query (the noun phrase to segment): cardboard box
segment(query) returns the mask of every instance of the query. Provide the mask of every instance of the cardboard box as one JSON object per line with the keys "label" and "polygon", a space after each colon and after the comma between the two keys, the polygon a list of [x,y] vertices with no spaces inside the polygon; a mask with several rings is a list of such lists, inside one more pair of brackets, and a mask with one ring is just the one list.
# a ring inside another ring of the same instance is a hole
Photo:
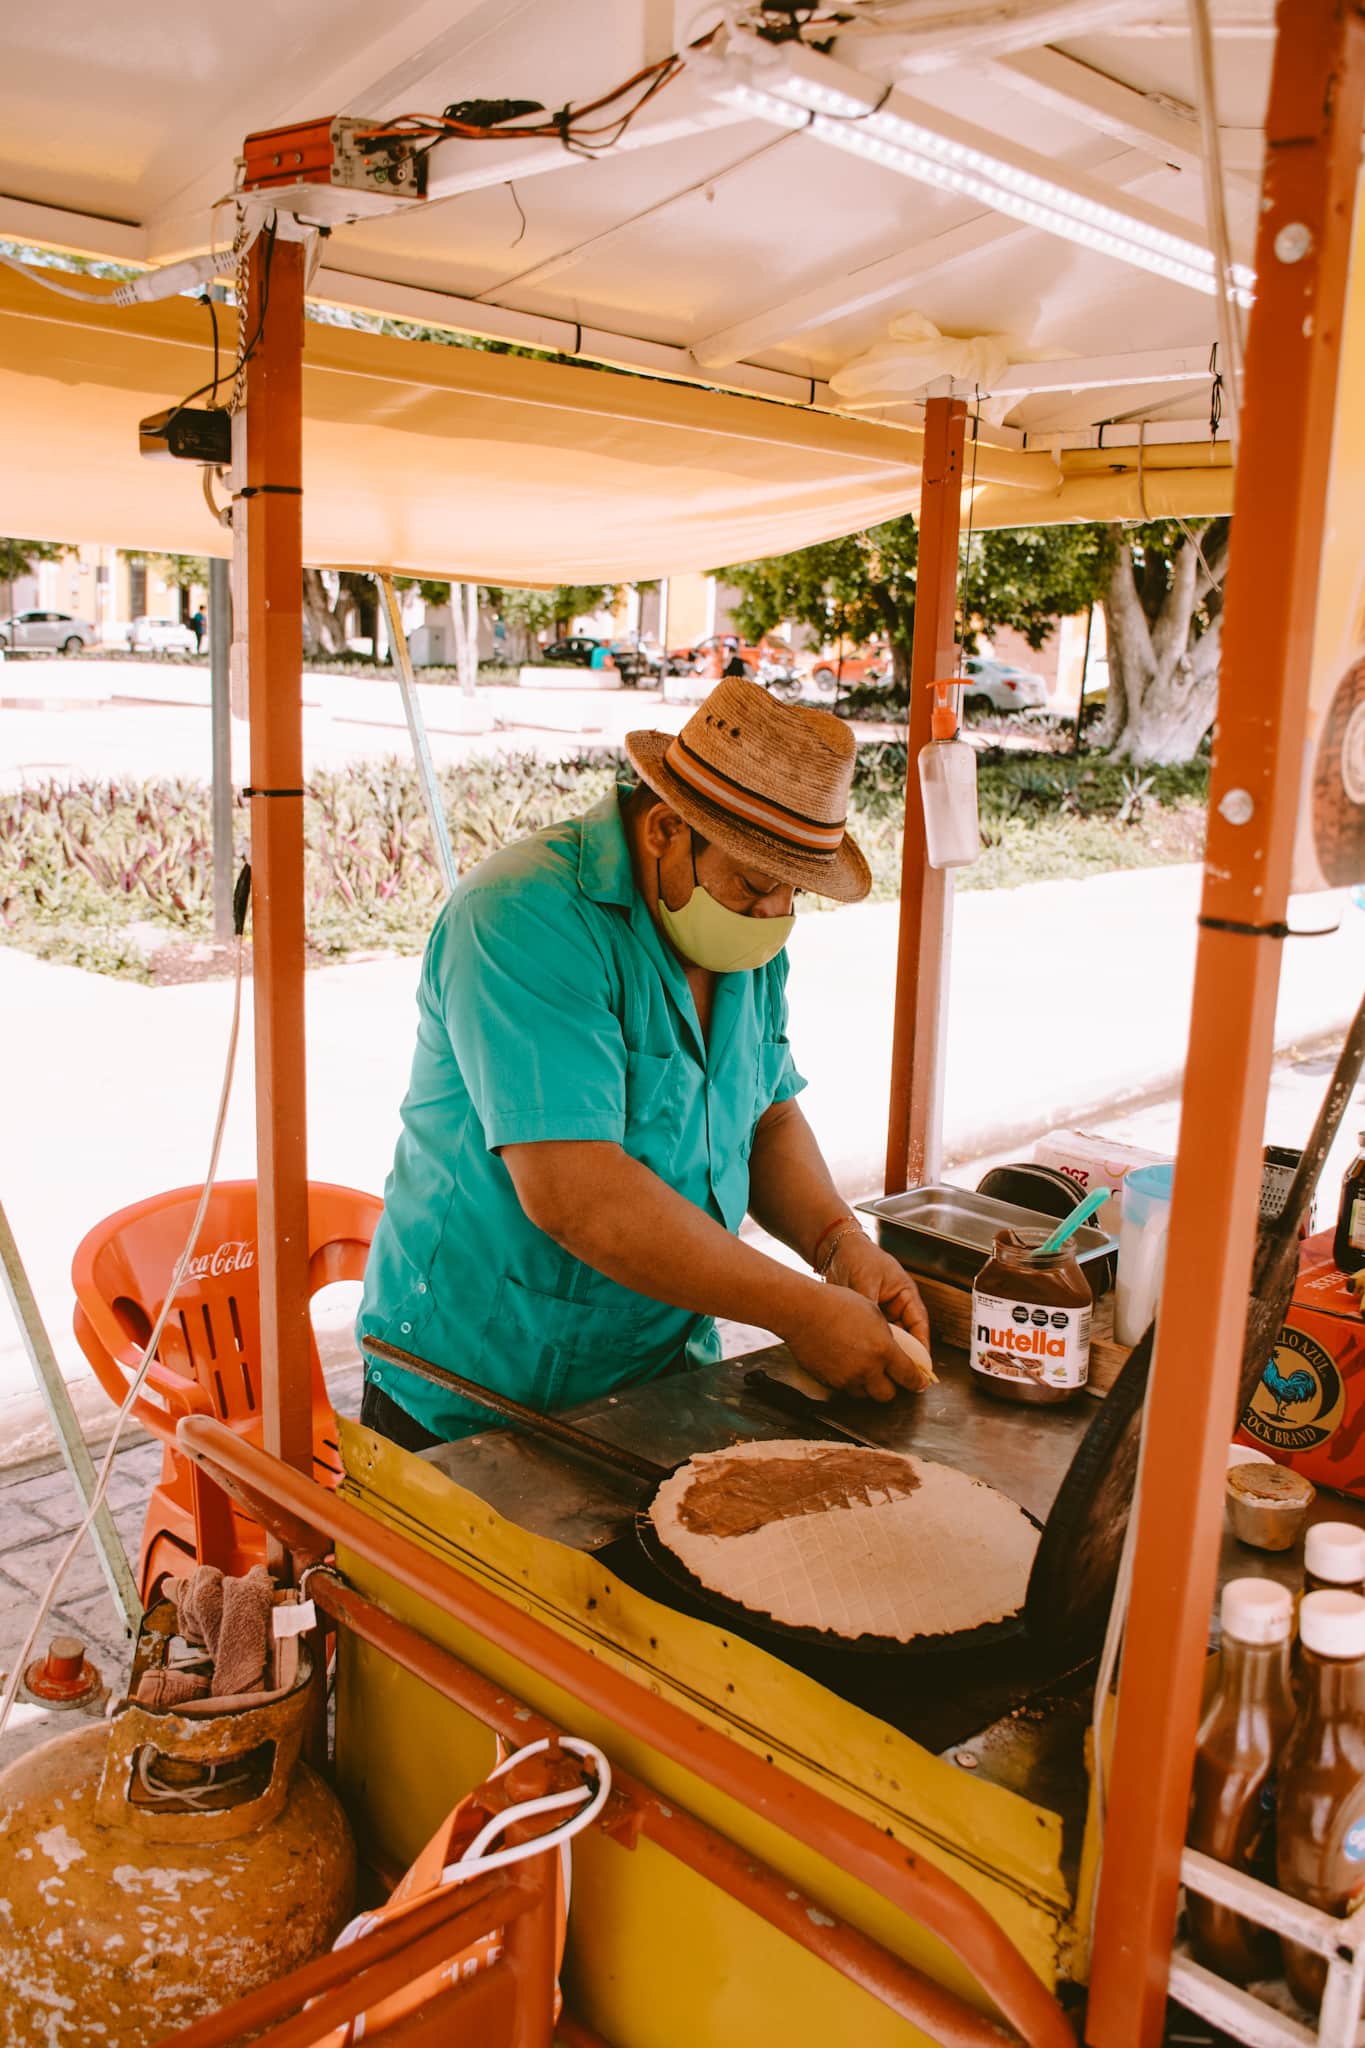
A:
{"label": "cardboard box", "polygon": [[1262,1449],[1320,1486],[1365,1498],[1365,1324],[1360,1297],[1352,1291],[1332,1260],[1332,1233],[1324,1232],[1303,1242],[1299,1274],[1287,1320],[1235,1440]]}
{"label": "cardboard box", "polygon": [[1093,1220],[1096,1227],[1116,1237],[1120,1226],[1122,1181],[1130,1170],[1148,1165],[1171,1163],[1168,1155],[1152,1152],[1084,1131],[1068,1129],[1051,1132],[1034,1143],[1033,1161],[1061,1172],[1075,1182],[1080,1197],[1105,1184],[1114,1192]]}

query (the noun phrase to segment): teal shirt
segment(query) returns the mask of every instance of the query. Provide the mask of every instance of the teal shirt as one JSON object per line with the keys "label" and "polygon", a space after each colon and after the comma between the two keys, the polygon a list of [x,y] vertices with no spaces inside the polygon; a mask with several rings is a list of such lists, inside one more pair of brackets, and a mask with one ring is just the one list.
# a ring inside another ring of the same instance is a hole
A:
{"label": "teal shirt", "polygon": [[[421,974],[417,1047],[384,1209],[368,1261],[357,1334],[379,1336],[546,1412],[656,1377],[686,1352],[694,1363],[720,1356],[714,1323],[627,1289],[575,1258],[525,1216],[498,1147],[576,1139],[614,1142],[733,1233],[748,1211],[750,1145],[764,1111],[804,1087],[788,1048],[785,952],[764,968],[718,978],[708,1046],[702,1039],[687,979],[638,894],[615,794],[586,814],[497,853],[462,879],[433,930]],[[370,1362],[368,1375],[429,1431],[450,1438],[491,1424],[487,1415],[387,1362]]]}

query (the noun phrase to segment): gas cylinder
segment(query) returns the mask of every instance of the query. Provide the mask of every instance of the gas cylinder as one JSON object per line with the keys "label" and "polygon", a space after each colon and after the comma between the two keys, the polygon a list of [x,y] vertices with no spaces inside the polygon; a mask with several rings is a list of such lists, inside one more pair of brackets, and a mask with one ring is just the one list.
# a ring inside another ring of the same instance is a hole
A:
{"label": "gas cylinder", "polygon": [[190,1701],[169,1709],[129,1700],[107,1721],[52,1740],[0,1772],[0,2048],[145,2048],[325,1951],[353,1910],[355,1855],[348,1824],[332,1791],[299,1757],[313,1679],[301,1638],[289,1638],[289,1668],[271,1693],[236,1702]]}

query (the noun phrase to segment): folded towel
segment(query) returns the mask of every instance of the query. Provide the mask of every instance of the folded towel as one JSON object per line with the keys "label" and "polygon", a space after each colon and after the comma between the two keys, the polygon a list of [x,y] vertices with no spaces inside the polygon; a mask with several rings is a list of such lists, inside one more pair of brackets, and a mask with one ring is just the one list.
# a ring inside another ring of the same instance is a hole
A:
{"label": "folded towel", "polygon": [[157,1707],[171,1707],[208,1696],[210,1681],[205,1675],[181,1670],[165,1668],[144,1673],[135,1696],[139,1702]]}
{"label": "folded towel", "polygon": [[215,1659],[209,1697],[235,1696],[261,1690],[268,1656],[274,1587],[264,1566],[255,1566],[242,1578],[226,1578],[217,1567],[201,1565],[186,1579],[169,1581],[166,1589],[176,1608],[178,1632],[189,1644],[202,1644]]}

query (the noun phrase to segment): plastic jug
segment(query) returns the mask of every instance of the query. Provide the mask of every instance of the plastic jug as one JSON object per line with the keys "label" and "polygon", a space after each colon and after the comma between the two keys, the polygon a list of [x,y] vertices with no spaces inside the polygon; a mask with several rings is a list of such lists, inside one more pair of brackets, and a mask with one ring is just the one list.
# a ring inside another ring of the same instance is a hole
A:
{"label": "plastic jug", "polygon": [[1174,1168],[1165,1164],[1141,1167],[1128,1173],[1123,1180],[1115,1313],[1115,1335],[1120,1343],[1133,1346],[1142,1337],[1156,1310],[1164,1272]]}

